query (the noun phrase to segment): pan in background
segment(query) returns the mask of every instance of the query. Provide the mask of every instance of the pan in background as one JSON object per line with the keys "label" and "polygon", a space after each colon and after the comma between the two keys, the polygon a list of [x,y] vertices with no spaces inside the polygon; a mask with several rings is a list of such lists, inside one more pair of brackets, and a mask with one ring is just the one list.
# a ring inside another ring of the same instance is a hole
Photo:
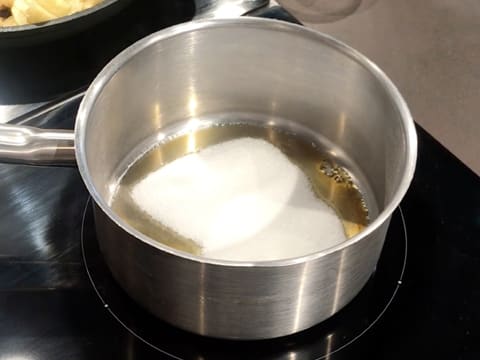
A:
{"label": "pan in background", "polygon": [[125,6],[133,0],[104,0],[92,7],[73,14],[42,23],[9,27],[0,27],[0,48],[11,46],[26,45],[57,39],[83,30],[98,23],[120,11]]}
{"label": "pan in background", "polygon": [[0,29],[0,105],[9,105],[28,104],[48,101],[89,84],[104,65],[119,52],[141,38],[160,29],[182,22],[189,21],[195,15],[195,4],[193,0],[160,1],[154,0],[120,0],[113,2],[106,0],[110,5],[101,9],[97,12],[88,13],[71,21],[58,20],[44,25],[27,26],[28,29],[7,33],[5,29]]}

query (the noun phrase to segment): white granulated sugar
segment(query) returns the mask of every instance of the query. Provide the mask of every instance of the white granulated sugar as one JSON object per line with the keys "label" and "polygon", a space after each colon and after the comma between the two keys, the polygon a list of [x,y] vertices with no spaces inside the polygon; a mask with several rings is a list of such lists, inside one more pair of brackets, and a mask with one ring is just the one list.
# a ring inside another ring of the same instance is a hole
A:
{"label": "white granulated sugar", "polygon": [[204,256],[217,259],[250,261],[284,259],[309,254],[338,244],[346,239],[342,224],[333,209],[314,195],[306,175],[277,148],[264,140],[249,138],[240,138],[209,147],[196,153],[184,156],[152,172],[133,187],[132,196],[137,205],[153,218],[185,237],[194,241],[202,247]]}

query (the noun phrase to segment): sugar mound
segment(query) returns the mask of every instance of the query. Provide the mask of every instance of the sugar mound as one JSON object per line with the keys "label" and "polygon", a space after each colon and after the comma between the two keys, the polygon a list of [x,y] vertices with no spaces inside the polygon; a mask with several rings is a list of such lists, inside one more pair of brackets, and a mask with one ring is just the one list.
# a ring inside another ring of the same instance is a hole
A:
{"label": "sugar mound", "polygon": [[306,175],[277,148],[264,140],[249,138],[240,138],[218,144],[180,158],[151,173],[134,185],[131,196],[138,206],[150,216],[185,237],[194,241],[202,247],[203,256],[216,259],[252,261],[284,259],[309,254],[338,244],[347,239],[341,221],[331,207],[314,195]]}

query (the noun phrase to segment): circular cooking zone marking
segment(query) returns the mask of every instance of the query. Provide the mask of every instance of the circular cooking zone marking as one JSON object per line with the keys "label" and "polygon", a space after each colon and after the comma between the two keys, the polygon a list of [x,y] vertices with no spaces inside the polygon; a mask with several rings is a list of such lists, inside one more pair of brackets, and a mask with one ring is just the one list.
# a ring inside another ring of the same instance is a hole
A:
{"label": "circular cooking zone marking", "polygon": [[362,290],[346,307],[329,319],[307,330],[288,336],[269,340],[249,341],[237,341],[214,339],[188,333],[163,322],[136,304],[117,284],[110,273],[103,259],[95,234],[91,199],[88,199],[84,209],[81,232],[81,246],[84,265],[90,281],[104,308],[123,328],[144,344],[174,359],[201,358],[217,358],[228,353],[229,358],[234,359],[252,358],[256,354],[261,354],[263,359],[278,359],[283,352],[287,358],[294,358],[298,354],[307,354],[311,358],[324,359],[356,342],[372,328],[384,314],[392,303],[401,285],[407,261],[407,231],[403,213],[400,207],[394,212],[383,250],[376,271]]}

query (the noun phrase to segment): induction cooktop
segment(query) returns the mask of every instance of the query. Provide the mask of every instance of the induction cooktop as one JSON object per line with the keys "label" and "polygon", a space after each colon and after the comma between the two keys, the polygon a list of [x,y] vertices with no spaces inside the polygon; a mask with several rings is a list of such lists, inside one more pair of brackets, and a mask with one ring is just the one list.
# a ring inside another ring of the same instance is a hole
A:
{"label": "induction cooktop", "polygon": [[[0,333],[0,360],[81,359],[429,359],[480,359],[480,179],[418,125],[419,142],[418,166],[412,185],[401,205],[394,213],[380,260],[372,277],[357,297],[336,315],[321,324],[297,334],[272,340],[240,342],[207,338],[184,332],[153,317],[128,297],[113,279],[101,255],[93,226],[91,201],[76,169],[36,167],[0,164]],[[75,81],[67,75],[64,80],[54,79],[44,87],[33,85],[21,94],[25,101],[33,102],[86,85],[108,56],[98,56],[85,66],[76,65],[80,73]],[[145,19],[138,16],[131,26],[140,31],[124,42],[124,46],[149,32],[191,18],[193,6],[189,1],[180,1],[161,16],[166,22],[151,21],[152,14],[143,8]],[[72,128],[80,98],[41,116],[30,118],[25,124],[53,128]],[[256,15],[295,21],[279,7],[263,10]],[[20,96],[13,90],[3,100]],[[29,84],[20,77],[16,77],[17,84]],[[1,81],[1,94],[8,92]],[[138,0],[136,12],[144,3]]]}

